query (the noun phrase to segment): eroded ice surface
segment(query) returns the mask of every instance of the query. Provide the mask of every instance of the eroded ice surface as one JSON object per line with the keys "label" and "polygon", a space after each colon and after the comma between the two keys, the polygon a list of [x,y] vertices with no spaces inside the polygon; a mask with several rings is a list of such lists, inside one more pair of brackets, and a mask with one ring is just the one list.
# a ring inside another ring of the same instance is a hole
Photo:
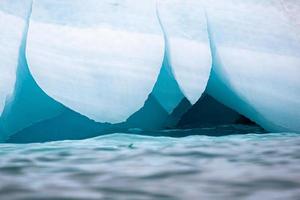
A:
{"label": "eroded ice surface", "polygon": [[4,108],[6,100],[8,99],[13,92],[14,85],[16,78],[16,73],[19,61],[19,56],[20,48],[26,23],[26,18],[28,14],[26,11],[26,7],[29,8],[30,0],[2,0],[0,3],[0,25],[1,29],[0,34],[0,88],[0,116]]}
{"label": "eroded ice surface", "polygon": [[[5,12],[10,13],[18,17],[17,21],[13,18],[5,18],[4,26],[17,27],[11,34],[18,34],[19,38],[11,38],[15,43],[14,48],[16,48],[17,54],[10,51],[8,55],[4,53],[0,56],[7,56],[0,59],[5,60],[12,61],[16,60],[16,65],[5,65],[5,70],[11,72],[11,76],[7,76],[12,78],[13,84],[12,88],[7,87],[11,89],[9,97],[6,98],[5,106],[0,118],[0,141],[5,141],[12,135],[25,128],[40,121],[54,117],[60,114],[64,110],[63,106],[46,95],[38,86],[30,73],[25,56],[25,52],[29,22],[31,11],[31,1],[12,1],[8,2],[1,2],[0,6]],[[6,86],[10,86],[11,82],[6,82],[1,80],[1,85]],[[5,61],[0,64],[7,64]],[[9,42],[10,40],[3,37]],[[6,48],[9,49],[10,45]],[[4,44],[3,47],[7,47]]]}
{"label": "eroded ice surface", "polygon": [[154,98],[156,98],[156,99],[166,112],[170,114],[178,105],[184,97],[184,95],[181,90],[175,77],[171,67],[170,62],[167,55],[166,48],[163,62],[161,70],[156,83],[155,84],[152,93]]}
{"label": "eroded ice surface", "polygon": [[206,1],[205,5],[208,17],[214,64],[212,76],[208,85],[209,92],[217,99],[255,121],[268,130],[280,131],[284,130],[295,131],[300,131],[299,121],[300,117],[300,44],[299,35],[290,17],[282,6],[281,1],[260,1],[248,0],[244,1],[226,0],[221,0],[216,3],[215,1]]}
{"label": "eroded ice surface", "polygon": [[106,1],[88,0],[83,4],[78,0],[55,1],[45,0],[34,2],[31,24],[28,37],[27,56],[29,67],[38,84],[47,94],[68,107],[99,122],[121,122],[143,106],[155,83],[163,61],[164,45],[163,35],[156,15],[155,0],[149,0],[142,1],[136,0],[126,0]]}
{"label": "eroded ice surface", "polygon": [[201,1],[195,0],[160,0],[157,5],[158,13],[166,38],[166,44],[167,54],[171,68],[178,83],[184,94],[193,105],[200,97],[206,87],[210,72],[211,66],[211,57],[209,44],[205,14]]}

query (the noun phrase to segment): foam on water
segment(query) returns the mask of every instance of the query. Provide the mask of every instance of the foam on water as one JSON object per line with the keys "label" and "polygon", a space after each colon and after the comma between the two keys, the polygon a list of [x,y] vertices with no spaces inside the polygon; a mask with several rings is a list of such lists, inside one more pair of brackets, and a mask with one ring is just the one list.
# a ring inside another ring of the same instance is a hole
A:
{"label": "foam on water", "polygon": [[150,137],[122,134],[115,134],[79,141],[64,141],[39,144],[1,144],[0,161],[0,193],[1,199],[101,199],[230,199],[297,199],[300,195],[300,158],[299,154],[300,148],[300,136],[292,133],[278,133],[274,134],[254,134],[225,136],[221,137],[197,136],[191,136],[183,138]]}

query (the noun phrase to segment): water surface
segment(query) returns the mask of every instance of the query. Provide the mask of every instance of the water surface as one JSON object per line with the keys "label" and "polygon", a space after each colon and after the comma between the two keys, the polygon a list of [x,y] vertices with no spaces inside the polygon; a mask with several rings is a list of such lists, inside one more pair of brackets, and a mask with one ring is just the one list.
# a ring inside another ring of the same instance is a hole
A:
{"label": "water surface", "polygon": [[273,199],[300,199],[300,135],[289,133],[278,133],[274,134],[253,134],[216,137],[202,136],[192,136],[181,138],[157,137],[151,137],[123,134],[115,134],[79,141],[65,141],[36,144],[0,144],[0,199],[7,200],[25,199],[32,200],[36,199],[40,200],[47,199],[51,200],[60,199],[126,199],[130,200],[139,199],[184,199],[254,199]]}

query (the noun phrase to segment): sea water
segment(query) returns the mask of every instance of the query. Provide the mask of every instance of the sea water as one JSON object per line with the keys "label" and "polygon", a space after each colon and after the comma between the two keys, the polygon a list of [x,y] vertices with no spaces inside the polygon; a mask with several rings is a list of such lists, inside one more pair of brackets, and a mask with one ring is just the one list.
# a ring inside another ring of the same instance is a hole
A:
{"label": "sea water", "polygon": [[59,199],[119,199],[138,200],[147,199],[151,200],[162,199],[188,199],[192,200],[203,199],[251,199],[255,200],[262,199],[285,199],[300,199],[300,135],[292,133],[257,134],[236,135],[216,137],[206,136],[190,136],[181,138],[140,136],[119,133],[84,140],[74,141],[64,141],[30,144],[0,144],[0,200],[26,200]]}

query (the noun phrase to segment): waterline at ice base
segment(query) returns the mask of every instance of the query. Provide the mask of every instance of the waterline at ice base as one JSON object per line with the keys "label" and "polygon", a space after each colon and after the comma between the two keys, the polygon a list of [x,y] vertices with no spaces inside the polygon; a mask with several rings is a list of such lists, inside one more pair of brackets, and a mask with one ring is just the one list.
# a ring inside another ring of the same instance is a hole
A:
{"label": "waterline at ice base", "polygon": [[0,142],[16,143],[46,142],[59,140],[84,139],[114,133],[123,133],[153,136],[165,136],[182,137],[190,135],[206,135],[215,136],[235,134],[279,132],[300,133],[300,5],[298,1],[271,0],[265,1],[247,0],[243,1],[229,0],[87,0],[83,3],[79,0],[0,0]]}

